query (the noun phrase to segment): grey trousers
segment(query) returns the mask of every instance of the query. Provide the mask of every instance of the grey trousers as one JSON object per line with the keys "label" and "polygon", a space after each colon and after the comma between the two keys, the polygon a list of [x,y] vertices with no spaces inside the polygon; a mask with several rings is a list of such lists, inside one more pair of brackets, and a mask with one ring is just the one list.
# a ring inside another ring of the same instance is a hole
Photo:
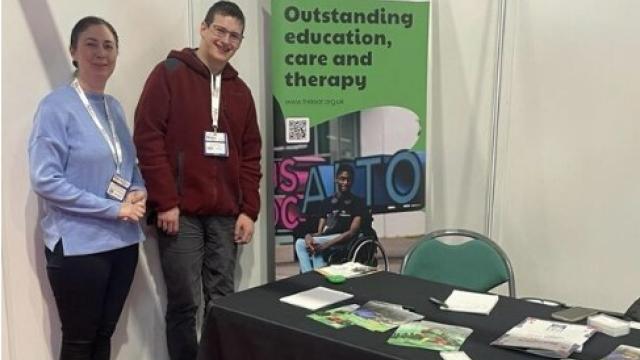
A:
{"label": "grey trousers", "polygon": [[196,324],[196,317],[202,296],[205,302],[205,317],[211,301],[234,291],[234,272],[237,250],[237,246],[233,240],[236,217],[200,216],[181,215],[179,221],[179,231],[177,235],[168,235],[158,228],[159,245],[162,268],[167,290],[166,332],[168,349],[171,360],[196,360],[198,347]]}

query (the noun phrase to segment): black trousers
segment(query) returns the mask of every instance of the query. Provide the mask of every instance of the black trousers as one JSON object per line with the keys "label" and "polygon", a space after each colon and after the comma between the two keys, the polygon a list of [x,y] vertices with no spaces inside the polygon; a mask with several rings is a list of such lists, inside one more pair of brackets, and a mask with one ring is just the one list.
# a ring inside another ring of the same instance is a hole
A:
{"label": "black trousers", "polygon": [[115,250],[94,254],[75,256],[64,256],[62,241],[60,239],[53,252],[46,248],[47,273],[54,295],[62,326],[62,343],[59,360],[110,360],[110,340],[114,331],[130,288],[138,259],[138,244]]}

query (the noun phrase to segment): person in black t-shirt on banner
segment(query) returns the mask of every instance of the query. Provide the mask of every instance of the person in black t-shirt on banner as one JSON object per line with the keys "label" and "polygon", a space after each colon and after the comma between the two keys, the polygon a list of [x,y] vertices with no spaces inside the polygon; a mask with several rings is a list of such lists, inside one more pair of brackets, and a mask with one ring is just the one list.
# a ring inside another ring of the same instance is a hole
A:
{"label": "person in black t-shirt on banner", "polygon": [[323,254],[331,248],[346,242],[358,233],[363,219],[367,211],[365,201],[351,193],[354,175],[354,169],[349,165],[341,163],[336,173],[334,194],[323,201],[321,215],[316,233],[306,234],[304,238],[297,239],[295,245],[296,252],[302,273],[326,266]]}

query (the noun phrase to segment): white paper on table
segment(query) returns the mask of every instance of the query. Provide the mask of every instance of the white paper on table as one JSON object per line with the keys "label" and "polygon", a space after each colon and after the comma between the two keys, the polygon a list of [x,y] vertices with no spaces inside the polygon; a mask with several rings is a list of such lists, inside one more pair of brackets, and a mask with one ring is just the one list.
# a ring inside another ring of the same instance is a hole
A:
{"label": "white paper on table", "polygon": [[631,321],[630,324],[630,328],[636,329],[640,330],[640,322]]}
{"label": "white paper on table", "polygon": [[458,290],[454,290],[445,301],[446,307],[440,307],[441,310],[471,313],[488,315],[497,303],[500,298],[496,295],[476,293]]}
{"label": "white paper on table", "polygon": [[372,267],[355,262],[344,262],[346,263],[332,265],[317,269],[314,270],[326,276],[340,275],[348,278],[352,278],[369,274],[373,273],[378,271],[376,267]]}
{"label": "white paper on table", "polygon": [[280,298],[280,301],[293,305],[312,310],[315,310],[353,297],[353,295],[351,294],[323,287],[316,287],[311,289]]}
{"label": "white paper on table", "polygon": [[448,352],[442,351],[441,350],[440,355],[444,360],[473,360],[463,351],[452,351]]}

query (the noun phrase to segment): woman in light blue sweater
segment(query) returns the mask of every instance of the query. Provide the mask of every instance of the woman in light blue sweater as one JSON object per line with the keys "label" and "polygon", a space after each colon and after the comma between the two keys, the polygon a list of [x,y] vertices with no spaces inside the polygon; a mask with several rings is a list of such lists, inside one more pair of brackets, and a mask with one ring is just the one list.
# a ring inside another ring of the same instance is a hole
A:
{"label": "woman in light blue sweater", "polygon": [[29,162],[32,186],[41,199],[43,211],[41,226],[46,249],[47,273],[55,298],[62,325],[62,341],[60,360],[80,359],[108,360],[110,355],[110,340],[130,288],[138,258],[138,243],[144,240],[139,221],[145,213],[146,191],[136,163],[136,155],[121,105],[115,98],[104,94],[106,82],[114,70],[118,51],[118,35],[109,23],[97,17],[87,17],[80,20],[72,30],[70,52],[77,71],[73,84],[56,89],[44,98],[39,105],[29,143]]}

